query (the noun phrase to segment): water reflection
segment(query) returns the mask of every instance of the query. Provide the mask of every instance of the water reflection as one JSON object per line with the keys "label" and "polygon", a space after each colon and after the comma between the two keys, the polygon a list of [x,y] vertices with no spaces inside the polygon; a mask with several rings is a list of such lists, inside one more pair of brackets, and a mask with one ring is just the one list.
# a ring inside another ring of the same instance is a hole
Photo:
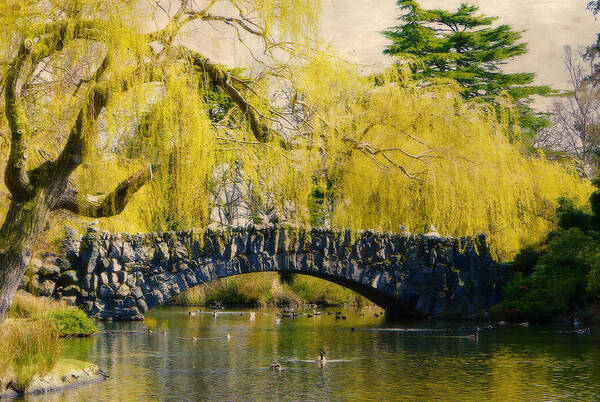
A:
{"label": "water reflection", "polygon": [[[216,318],[209,314],[189,315],[187,308],[165,307],[151,310],[144,323],[105,323],[102,328],[108,330],[91,339],[69,339],[67,353],[71,357],[95,361],[112,376],[106,381],[42,399],[61,400],[244,399],[311,400],[382,399],[452,399],[468,400],[491,399],[598,399],[600,395],[600,354],[598,330],[586,337],[554,332],[548,327],[511,327],[481,330],[477,338],[470,338],[478,324],[471,322],[408,322],[388,324],[368,310],[363,316],[351,309],[343,310],[348,320],[335,320],[334,315],[325,314],[313,317],[283,318],[277,325],[275,310],[260,309],[252,321],[247,314],[220,314]],[[328,364],[315,364],[321,350],[326,350]],[[283,370],[270,370],[272,362],[281,363]]]}

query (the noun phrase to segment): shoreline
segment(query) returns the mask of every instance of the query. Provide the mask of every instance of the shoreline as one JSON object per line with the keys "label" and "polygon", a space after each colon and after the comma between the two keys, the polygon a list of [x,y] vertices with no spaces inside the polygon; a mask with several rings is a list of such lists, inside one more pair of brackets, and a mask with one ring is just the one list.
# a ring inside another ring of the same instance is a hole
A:
{"label": "shoreline", "polygon": [[94,364],[90,364],[82,369],[71,369],[64,373],[51,373],[35,378],[27,388],[22,392],[16,391],[13,387],[11,382],[0,378],[0,399],[12,399],[21,397],[27,395],[40,395],[55,392],[63,391],[89,384],[104,381],[107,376]]}

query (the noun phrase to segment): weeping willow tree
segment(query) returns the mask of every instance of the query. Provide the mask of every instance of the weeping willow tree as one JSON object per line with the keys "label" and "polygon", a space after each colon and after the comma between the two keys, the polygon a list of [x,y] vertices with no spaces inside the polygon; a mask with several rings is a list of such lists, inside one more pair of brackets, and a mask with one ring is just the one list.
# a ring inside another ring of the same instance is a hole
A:
{"label": "weeping willow tree", "polygon": [[[263,60],[281,53],[293,54],[316,25],[317,4],[307,0],[228,0],[155,2],[111,0],[7,0],[0,3],[0,91],[4,106],[0,119],[5,165],[3,166],[8,205],[0,232],[0,322],[5,318],[20,280],[30,261],[34,245],[53,211],[68,211],[82,216],[98,218],[119,214],[142,186],[151,181],[153,194],[142,201],[158,224],[179,219],[202,222],[207,214],[205,186],[216,159],[231,159],[232,150],[220,149],[218,138],[226,138],[231,131],[240,141],[279,145],[271,126],[268,103],[260,84],[253,86],[189,46],[185,46],[185,33],[200,26],[231,29],[241,42],[252,40],[262,47]],[[217,123],[211,122],[206,101],[198,89],[209,81],[235,104],[236,124],[231,114]],[[269,70],[277,73],[283,70],[278,63],[271,63]],[[275,162],[268,162],[264,169],[272,169]]]}
{"label": "weeping willow tree", "polygon": [[295,75],[295,86],[312,117],[309,121],[315,145],[322,149],[320,167],[315,176],[320,189],[326,189],[322,204],[327,207],[332,227],[362,229],[369,228],[396,232],[401,225],[413,232],[427,232],[433,224],[441,234],[457,236],[482,232],[488,234],[495,258],[510,259],[521,247],[539,242],[557,224],[555,213],[558,197],[572,198],[577,206],[584,205],[591,191],[590,183],[578,177],[575,167],[548,161],[543,154],[524,153],[526,146],[507,140],[519,131],[518,108],[508,95],[498,97],[494,103],[503,105],[498,119],[493,106],[462,99],[457,85],[425,87],[401,74],[392,71],[377,79],[377,86],[367,77],[360,76],[352,67],[321,58],[303,66]]}

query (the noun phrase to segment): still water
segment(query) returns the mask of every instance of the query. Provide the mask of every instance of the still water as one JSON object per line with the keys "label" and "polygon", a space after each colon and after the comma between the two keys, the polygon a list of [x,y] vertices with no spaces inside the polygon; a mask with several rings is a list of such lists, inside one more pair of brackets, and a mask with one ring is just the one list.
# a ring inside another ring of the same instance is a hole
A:
{"label": "still water", "polygon": [[[275,309],[258,309],[254,320],[247,314],[220,314],[216,318],[209,314],[190,316],[187,312],[198,308],[163,307],[150,310],[143,323],[100,323],[102,332],[91,339],[68,339],[67,356],[95,362],[111,376],[108,380],[56,394],[44,396],[44,400],[258,400],[529,400],[600,400],[600,327],[589,336],[579,336],[554,327],[531,326],[527,327],[513,326],[485,329],[489,323],[412,321],[388,323],[373,314],[379,309],[341,309],[347,320],[336,320],[334,315],[325,313],[312,317],[282,318],[280,323],[276,322]],[[323,348],[327,351],[327,364],[314,362]],[[268,369],[272,362],[281,363],[282,371]],[[481,329],[477,338],[472,336],[479,325]],[[155,332],[149,335],[145,328]]]}

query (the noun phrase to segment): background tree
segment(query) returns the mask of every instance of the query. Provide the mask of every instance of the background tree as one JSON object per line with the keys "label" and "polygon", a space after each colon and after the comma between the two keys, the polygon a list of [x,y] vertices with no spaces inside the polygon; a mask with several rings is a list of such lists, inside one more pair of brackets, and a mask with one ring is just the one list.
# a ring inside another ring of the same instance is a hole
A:
{"label": "background tree", "polygon": [[595,58],[588,50],[580,54],[575,54],[570,47],[566,47],[564,54],[565,67],[569,74],[572,87],[568,96],[564,99],[555,101],[549,110],[551,125],[542,130],[534,142],[534,146],[565,152],[565,155],[569,155],[574,157],[583,175],[590,179],[594,177],[597,164],[597,152],[600,148],[600,90],[597,86],[593,77]]}
{"label": "background tree", "polygon": [[455,11],[447,11],[439,9],[422,9],[416,0],[398,0],[397,3],[404,14],[399,18],[403,23],[382,32],[392,42],[384,52],[400,59],[399,63],[407,62],[415,78],[420,81],[431,82],[436,79],[452,79],[459,83],[463,97],[470,99],[479,99],[494,103],[501,93],[508,92],[517,102],[520,124],[529,136],[548,124],[545,115],[534,110],[530,105],[532,95],[547,95],[553,92],[549,87],[531,85],[535,77],[535,73],[503,73],[501,66],[512,59],[527,52],[527,44],[520,43],[521,33],[504,24],[493,26],[499,18],[479,15],[477,6],[463,4]]}

